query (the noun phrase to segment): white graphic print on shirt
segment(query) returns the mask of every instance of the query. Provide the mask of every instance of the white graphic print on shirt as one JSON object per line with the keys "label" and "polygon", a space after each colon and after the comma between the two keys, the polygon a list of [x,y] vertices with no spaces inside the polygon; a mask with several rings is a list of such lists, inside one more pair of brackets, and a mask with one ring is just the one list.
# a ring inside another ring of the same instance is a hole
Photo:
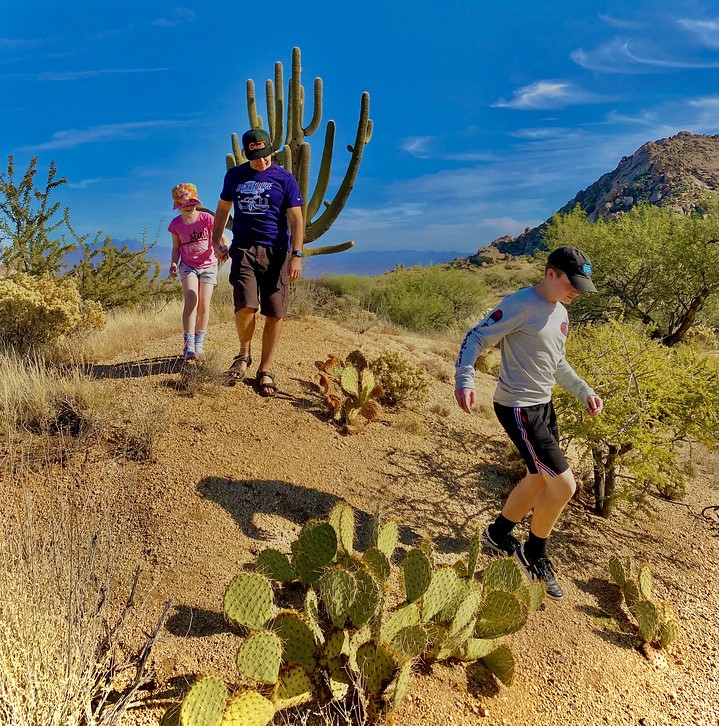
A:
{"label": "white graphic print on shirt", "polygon": [[250,214],[265,214],[269,208],[270,201],[268,190],[273,187],[273,182],[259,182],[253,180],[244,182],[238,186],[237,191],[238,195],[237,204],[239,211]]}

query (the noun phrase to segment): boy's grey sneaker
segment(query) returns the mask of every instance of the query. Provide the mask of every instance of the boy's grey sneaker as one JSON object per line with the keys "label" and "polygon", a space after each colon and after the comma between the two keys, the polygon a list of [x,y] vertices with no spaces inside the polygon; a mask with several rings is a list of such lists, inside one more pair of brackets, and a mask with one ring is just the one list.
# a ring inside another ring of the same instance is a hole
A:
{"label": "boy's grey sneaker", "polygon": [[490,534],[489,526],[487,526],[482,533],[482,546],[494,554],[501,556],[512,556],[516,548],[520,547],[520,541],[510,534],[503,539],[496,541]]}
{"label": "boy's grey sneaker", "polygon": [[545,589],[547,597],[554,600],[559,600],[563,598],[564,593],[555,576],[551,563],[548,558],[542,557],[533,562],[528,561],[524,553],[524,545],[521,545],[514,551],[513,556],[518,565],[528,579],[533,582],[542,580],[545,584]]}

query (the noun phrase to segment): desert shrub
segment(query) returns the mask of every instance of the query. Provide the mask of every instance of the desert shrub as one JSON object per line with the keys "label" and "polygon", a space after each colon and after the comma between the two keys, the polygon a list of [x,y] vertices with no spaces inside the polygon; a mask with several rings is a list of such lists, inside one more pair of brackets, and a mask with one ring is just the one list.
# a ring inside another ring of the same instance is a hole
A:
{"label": "desert shrub", "polygon": [[[0,723],[15,726],[116,726],[133,702],[137,688],[148,683],[137,660],[127,658],[129,632],[126,621],[130,608],[123,612],[114,609],[119,596],[127,596],[132,586],[128,582],[126,592],[120,592],[114,569],[125,553],[119,553],[118,543],[130,541],[119,536],[113,519],[91,507],[75,508],[61,500],[38,507],[27,490],[18,489],[17,501],[5,501],[0,529]],[[113,690],[130,674],[137,675],[136,683],[121,692]],[[48,473],[47,489],[51,491],[56,484]]]}
{"label": "desert shrub", "polygon": [[588,381],[604,400],[604,411],[596,417],[589,417],[585,405],[561,389],[555,399],[562,414],[563,432],[578,445],[593,468],[595,511],[608,517],[617,501],[624,500],[636,507],[647,508],[651,506],[653,493],[674,499],[684,495],[686,475],[681,460],[681,444],[696,442],[714,448],[719,442],[719,371],[708,364],[706,356],[694,352],[687,345],[669,349],[659,341],[650,339],[641,327],[625,322],[615,322],[576,330],[567,342],[567,357],[581,377]]}
{"label": "desert shrub", "polygon": [[391,406],[395,406],[408,400],[425,398],[430,384],[430,379],[423,369],[412,364],[406,357],[396,350],[384,350],[377,358],[370,362],[370,368],[374,372],[376,381],[382,389],[382,393],[379,398],[381,402]]}
{"label": "desert shrub", "polygon": [[122,422],[116,425],[113,435],[116,453],[128,459],[138,462],[153,461],[159,443],[167,432],[169,424],[169,415],[167,409],[159,403],[147,404],[135,399],[128,414]]}
{"label": "desert shrub", "polygon": [[32,350],[40,350],[49,344],[73,334],[85,333],[94,329],[102,329],[107,321],[101,305],[94,301],[82,301],[74,280],[56,277],[49,272],[35,278],[22,272],[10,278],[0,279],[0,334],[5,345],[20,353],[26,353]]}
{"label": "desert shrub", "polygon": [[49,368],[38,359],[21,358],[16,355],[4,355],[0,361],[0,430],[9,433],[20,427],[34,433],[65,433],[75,436],[84,435],[99,431],[111,418],[109,401],[105,393],[98,388],[98,384],[76,369],[64,372]]}
{"label": "desert shrub", "polygon": [[697,323],[692,326],[684,337],[684,342],[696,351],[714,351],[719,350],[719,335],[716,328],[710,326],[705,324]]}
{"label": "desert shrub", "polygon": [[376,278],[366,277],[361,277],[353,275],[330,275],[323,276],[316,281],[318,285],[324,287],[333,293],[336,297],[352,297],[360,301],[360,303],[366,303],[369,299],[370,294],[377,284]]}
{"label": "desert shrub", "polygon": [[477,276],[464,270],[448,268],[436,265],[424,268],[418,267],[397,269],[380,277],[368,296],[369,306],[382,317],[413,331],[425,331],[449,328],[477,313],[483,307],[487,294],[486,288]]}

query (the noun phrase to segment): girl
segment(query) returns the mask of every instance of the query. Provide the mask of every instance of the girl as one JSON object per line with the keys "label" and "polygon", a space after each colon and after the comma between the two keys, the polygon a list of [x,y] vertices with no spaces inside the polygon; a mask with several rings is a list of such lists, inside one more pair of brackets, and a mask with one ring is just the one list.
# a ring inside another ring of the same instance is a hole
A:
{"label": "girl", "polygon": [[183,320],[184,336],[183,358],[189,360],[204,356],[204,338],[208,322],[211,296],[218,277],[218,259],[221,264],[228,257],[226,240],[214,247],[211,243],[214,218],[211,214],[197,209],[201,205],[195,184],[181,183],[172,188],[173,209],[180,209],[180,215],[170,222],[168,229],[172,236],[173,245],[169,276],[174,279],[179,274],[183,286],[184,298]]}

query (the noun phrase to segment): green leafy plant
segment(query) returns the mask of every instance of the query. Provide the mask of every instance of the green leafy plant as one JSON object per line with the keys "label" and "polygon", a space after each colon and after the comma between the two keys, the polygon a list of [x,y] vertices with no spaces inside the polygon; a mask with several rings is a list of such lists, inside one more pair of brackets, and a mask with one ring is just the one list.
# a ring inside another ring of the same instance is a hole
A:
{"label": "green leafy plant", "polygon": [[670,645],[680,634],[680,624],[669,604],[665,601],[656,602],[653,598],[653,581],[650,566],[644,563],[638,565],[629,557],[622,559],[615,556],[609,559],[610,574],[620,588],[625,604],[637,622],[641,639],[647,645],[655,645],[662,648]]}
{"label": "green leafy plant", "polygon": [[686,471],[679,457],[681,442],[697,442],[713,448],[719,441],[719,373],[705,358],[686,346],[669,348],[652,339],[636,323],[613,322],[584,328],[571,334],[567,343],[567,357],[581,377],[590,382],[603,399],[605,406],[600,416],[589,417],[585,405],[561,389],[554,399],[561,414],[564,433],[577,444],[592,466],[595,512],[608,517],[618,502],[623,500],[641,508],[650,508],[653,493],[669,498],[680,497],[685,491]]}
{"label": "green leafy plant", "polygon": [[430,380],[425,370],[412,364],[406,357],[396,350],[384,350],[377,358],[370,362],[369,366],[374,374],[376,382],[382,389],[382,393],[379,398],[381,402],[391,406],[395,406],[410,399],[420,399],[425,398],[430,385]]}
{"label": "green leafy plant", "polygon": [[[479,533],[475,534],[466,557],[452,565],[436,565],[432,541],[427,539],[406,553],[397,569],[393,563],[399,528],[396,520],[375,518],[369,548],[365,553],[355,550],[355,513],[347,503],[339,502],[324,521],[308,521],[288,555],[269,548],[259,554],[253,570],[240,573],[229,583],[224,600],[225,615],[243,632],[235,660],[241,674],[258,685],[231,696],[222,682],[209,675],[194,684],[179,709],[171,709],[163,723],[195,726],[266,725],[278,711],[312,701],[329,702],[350,700],[360,706],[359,723],[376,724],[399,707],[411,685],[412,670],[419,664],[451,659],[467,662],[481,661],[502,683],[511,684],[515,668],[514,656],[503,638],[523,628],[530,613],[538,608],[544,595],[543,583],[528,585],[511,557],[491,562],[479,580],[475,577],[480,549]],[[296,584],[305,589],[302,610],[291,609],[275,602],[296,595]],[[393,587],[401,582],[399,593]]]}
{"label": "green leafy plant", "polygon": [[352,351],[345,360],[333,355],[329,356],[325,362],[317,361],[315,364],[319,371],[320,388],[334,421],[340,424],[343,433],[358,433],[362,429],[360,417],[369,422],[378,418],[381,412],[381,406],[377,400],[382,394],[382,389],[376,382],[375,377],[364,355],[359,351]]}

